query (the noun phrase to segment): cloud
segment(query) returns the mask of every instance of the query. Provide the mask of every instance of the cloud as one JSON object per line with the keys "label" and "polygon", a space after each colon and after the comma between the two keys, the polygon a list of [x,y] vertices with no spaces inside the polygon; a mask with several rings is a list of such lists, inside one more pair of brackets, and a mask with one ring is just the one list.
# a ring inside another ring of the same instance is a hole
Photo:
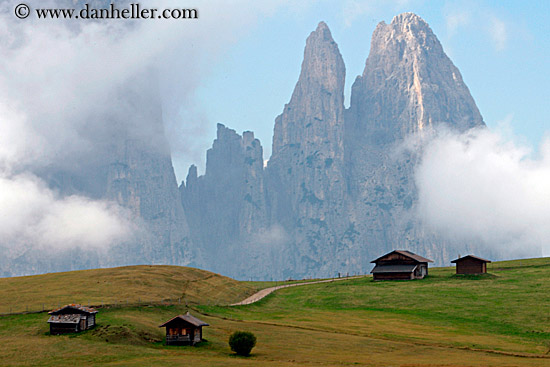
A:
{"label": "cloud", "polygon": [[[98,146],[111,137],[112,120],[117,120],[121,134],[139,133],[150,128],[150,116],[143,116],[143,109],[128,103],[128,96],[138,94],[142,100],[152,101],[156,98],[163,98],[164,118],[169,130],[176,124],[196,125],[205,123],[200,119],[180,120],[180,110],[193,109],[194,93],[214,62],[258,17],[261,12],[269,12],[275,5],[262,7],[241,1],[234,2],[232,6],[223,6],[221,1],[195,2],[201,16],[199,20],[109,21],[102,22],[26,19],[21,21],[12,15],[16,2],[10,1],[0,6],[0,11],[5,22],[0,26],[0,67],[3,71],[0,75],[0,112],[8,111],[9,117],[4,117],[4,130],[11,131],[9,149],[1,158],[5,164],[44,166],[57,165],[63,159],[69,159],[67,166],[97,151]],[[29,2],[31,8],[64,4],[60,2]],[[154,2],[156,8],[177,6],[177,2]],[[153,5],[142,2],[143,7]],[[242,12],[245,7],[251,11]],[[180,143],[181,139],[172,142]]]}
{"label": "cloud", "polygon": [[113,203],[92,200],[76,195],[60,198],[37,177],[29,174],[25,174],[12,177],[0,177],[0,235],[0,243],[13,248],[30,245],[34,247],[56,249],[76,248],[89,249],[102,249],[129,238],[136,232],[136,228],[130,219],[128,213]]}
{"label": "cloud", "polygon": [[508,32],[506,23],[497,17],[493,16],[491,18],[489,31],[492,39],[494,43],[495,48],[497,51],[501,51],[505,49],[508,41]]}
{"label": "cloud", "polygon": [[544,255],[550,255],[550,187],[550,139],[544,143],[538,155],[534,156],[530,150],[506,139],[502,133],[483,129],[476,129],[460,135],[447,131],[440,131],[425,143],[421,162],[415,174],[416,183],[419,191],[418,214],[430,226],[449,238],[456,238],[485,244],[488,249],[496,250],[502,256],[509,257],[540,256],[541,247]]}
{"label": "cloud", "polygon": [[260,246],[261,247],[266,247],[272,249],[276,248],[280,248],[289,242],[289,236],[283,227],[279,225],[274,225],[270,227],[262,230],[252,235],[252,243]]}
{"label": "cloud", "polygon": [[470,13],[463,10],[454,10],[452,13],[445,16],[445,21],[448,34],[451,36],[455,35],[461,27],[467,26],[470,22],[471,17]]}
{"label": "cloud", "polygon": [[342,6],[342,11],[343,23],[345,27],[351,27],[355,21],[364,17],[367,15],[378,16],[382,11],[384,9],[390,6],[392,10],[396,13],[401,11],[409,5],[411,1],[407,0],[379,1],[381,0],[346,0]]}

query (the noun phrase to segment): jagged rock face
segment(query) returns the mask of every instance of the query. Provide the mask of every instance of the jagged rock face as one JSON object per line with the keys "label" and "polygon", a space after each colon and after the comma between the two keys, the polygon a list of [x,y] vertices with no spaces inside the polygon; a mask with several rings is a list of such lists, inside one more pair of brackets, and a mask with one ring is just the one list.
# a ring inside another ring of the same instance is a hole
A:
{"label": "jagged rock face", "polygon": [[197,177],[197,170],[195,166],[190,167],[186,182],[180,186],[182,202],[188,217],[192,237],[195,243],[203,249],[208,268],[234,271],[238,263],[239,256],[235,261],[229,259],[242,253],[244,245],[253,234],[267,226],[267,214],[264,185],[263,151],[259,140],[255,139],[252,132],[245,132],[242,136],[218,123],[217,137],[211,149],[208,150],[206,170],[203,176]]}
{"label": "jagged rock face", "polygon": [[342,143],[344,99],[345,66],[337,45],[332,38],[330,31],[325,23],[321,22],[315,31],[311,33],[306,42],[301,73],[289,103],[285,106],[283,114],[276,118],[274,131],[272,161],[276,159],[288,149],[296,148],[296,145],[303,145],[302,149],[307,150],[324,144],[328,146],[327,150],[334,156],[342,152]]}
{"label": "jagged rock face", "polygon": [[113,257],[117,262],[134,263],[175,264],[182,265],[201,264],[200,251],[192,245],[186,216],[181,203],[181,198],[172,164],[169,144],[165,136],[160,99],[155,90],[150,88],[150,80],[156,79],[148,73],[135,78],[132,82],[134,93],[125,93],[120,97],[122,111],[132,111],[133,116],[140,121],[129,121],[122,119],[113,119],[114,125],[113,129],[118,135],[109,157],[104,199],[115,201],[122,206],[129,209],[144,231],[144,234],[115,250]]}
{"label": "jagged rock face", "polygon": [[[242,278],[330,276],[340,273],[369,271],[371,260],[392,249],[406,248],[443,263],[466,246],[446,242],[429,232],[413,215],[417,198],[413,174],[420,153],[398,149],[410,134],[420,134],[442,123],[460,131],[485,124],[457,69],[448,58],[428,25],[416,15],[409,13],[396,16],[390,25],[380,23],[373,34],[371,50],[363,73],[353,84],[350,109],[344,107],[344,90],[345,68],[342,58],[326,24],[321,23],[307,39],[300,77],[289,102],[275,121],[272,156],[263,174],[259,165],[254,171],[245,165],[242,138],[227,128],[218,128],[218,138],[208,153],[206,175],[197,178],[193,167],[182,192],[186,213],[193,213],[192,227],[201,228],[196,232],[210,252],[223,248],[225,252],[234,254],[235,261],[210,264],[214,270]],[[245,187],[252,197],[267,199],[246,216],[242,216]],[[264,177],[252,186],[245,186],[246,172],[254,172],[254,177]],[[279,234],[277,247],[262,239],[274,230]]]}
{"label": "jagged rock face", "polygon": [[273,152],[267,168],[268,195],[271,203],[271,218],[273,223],[281,224],[292,240],[287,272],[292,275],[298,272],[308,274],[325,270],[327,251],[335,255],[340,242],[331,229],[341,227],[345,206],[345,191],[343,175],[344,94],[345,68],[343,60],[326,24],[321,22],[317,28],[307,39],[300,77],[296,85],[291,99],[275,122],[273,142]]}
{"label": "jagged rock face", "polygon": [[406,13],[395,17],[390,25],[381,22],[373,33],[370,53],[362,76],[358,76],[352,88],[351,104],[345,119],[345,161],[349,195],[355,207],[357,241],[367,244],[360,253],[364,256],[363,263],[372,257],[395,248],[407,248],[433,258],[440,264],[446,263],[464,245],[447,243],[423,227],[414,216],[417,192],[414,182],[414,169],[420,157],[419,152],[399,151],[400,144],[412,134],[420,135],[441,124],[461,132],[476,126],[484,126],[482,118],[458,70],[444,52],[439,42],[427,24],[415,14]]}
{"label": "jagged rock face", "polygon": [[134,252],[132,257],[134,262],[140,262],[164,264],[188,264],[197,260],[198,254],[191,246],[186,218],[184,213],[170,156],[150,147],[142,141],[130,140],[124,142],[117,155],[116,161],[110,164],[107,185],[106,198],[118,202],[121,206],[130,209],[135,219],[143,223],[147,234],[145,238],[139,239],[139,246],[133,246]]}
{"label": "jagged rock face", "polygon": [[352,88],[351,105],[347,122],[350,135],[358,136],[364,144],[373,145],[390,144],[409,135],[440,124],[445,124],[460,131],[464,131],[472,127],[485,124],[458,70],[444,52],[440,43],[427,24],[415,14],[406,13],[395,17],[389,26],[382,22],[377,26],[372,37],[370,53],[362,76],[358,76]]}

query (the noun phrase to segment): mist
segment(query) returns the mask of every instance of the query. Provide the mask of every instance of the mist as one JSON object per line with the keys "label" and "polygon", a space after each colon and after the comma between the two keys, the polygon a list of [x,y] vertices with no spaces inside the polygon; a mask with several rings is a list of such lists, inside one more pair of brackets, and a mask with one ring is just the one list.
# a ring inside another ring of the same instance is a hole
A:
{"label": "mist", "polygon": [[418,214],[423,221],[442,235],[453,239],[481,243],[489,250],[503,258],[533,257],[543,255],[550,255],[550,174],[550,140],[546,139],[538,152],[517,143],[517,139],[502,129],[492,131],[486,127],[460,134],[446,130],[439,130],[425,142],[421,162],[415,173],[415,179],[419,191]]}
{"label": "mist", "polygon": [[110,245],[131,237],[137,230],[130,219],[130,214],[123,209],[113,203],[90,200],[84,197],[75,195],[62,198],[58,196],[46,186],[44,182],[35,176],[28,174],[0,179],[0,243],[10,247],[17,247],[31,245],[38,248],[51,249],[79,248],[86,249],[104,249]]}
{"label": "mist", "polygon": [[[205,131],[204,125],[216,123],[204,120],[202,112],[194,107],[194,95],[215,60],[257,21],[258,17],[273,10],[280,2],[254,5],[237,1],[230,8],[221,1],[196,1],[191,5],[199,10],[200,20],[109,20],[105,21],[61,20],[17,19],[12,11],[19,2],[7,1],[0,4],[0,70],[0,219],[0,243],[2,247],[34,246],[60,249],[75,247],[104,249],[114,244],[130,240],[137,226],[130,214],[115,203],[104,199],[105,164],[125,139],[137,139],[166,155],[184,155],[193,160],[203,155],[204,147],[197,145]],[[53,1],[28,1],[29,7],[70,7],[83,2]],[[140,2],[141,7],[169,8],[181,6],[180,2],[168,1]],[[63,182],[67,177],[71,177],[71,191],[63,190]],[[118,7],[124,7],[128,2],[117,2]],[[248,12],[241,12],[245,4]],[[165,145],[167,136],[171,146]],[[97,0],[93,6],[103,3]]]}

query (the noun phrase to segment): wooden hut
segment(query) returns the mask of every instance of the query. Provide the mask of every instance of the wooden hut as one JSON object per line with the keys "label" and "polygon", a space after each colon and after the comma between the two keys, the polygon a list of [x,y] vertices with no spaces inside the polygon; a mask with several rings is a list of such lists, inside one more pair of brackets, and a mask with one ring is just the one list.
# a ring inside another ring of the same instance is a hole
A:
{"label": "wooden hut", "polygon": [[89,329],[95,326],[95,315],[98,311],[92,308],[83,306],[78,304],[70,304],[49,312],[51,316],[48,320],[50,327],[50,333],[55,334],[74,333]]}
{"label": "wooden hut", "polygon": [[482,274],[487,272],[487,268],[486,264],[492,261],[485,259],[472,255],[468,255],[461,257],[450,262],[456,264],[456,274]]}
{"label": "wooden hut", "polygon": [[399,280],[422,279],[428,274],[428,263],[433,261],[405,250],[395,250],[387,254],[386,254],[371,262],[376,264],[371,272],[373,275],[373,280]]}
{"label": "wooden hut", "polygon": [[166,327],[166,345],[193,345],[201,341],[202,341],[202,327],[210,325],[191,315],[188,311],[185,315],[179,315],[173,318],[158,327]]}

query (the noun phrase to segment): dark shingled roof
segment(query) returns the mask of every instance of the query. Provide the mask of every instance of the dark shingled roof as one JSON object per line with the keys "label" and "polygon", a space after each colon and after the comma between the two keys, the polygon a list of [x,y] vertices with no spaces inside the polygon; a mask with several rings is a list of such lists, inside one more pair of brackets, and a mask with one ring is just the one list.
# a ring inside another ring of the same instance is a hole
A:
{"label": "dark shingled roof", "polygon": [[158,327],[163,327],[175,320],[179,318],[180,319],[185,321],[197,327],[204,326],[208,326],[210,325],[197,318],[193,316],[188,312],[184,315],[179,315],[173,318]]}
{"label": "dark shingled roof", "polygon": [[470,258],[481,261],[481,262],[490,263],[491,263],[491,261],[486,259],[481,258],[473,255],[468,255],[461,257],[450,262],[452,263],[456,263],[459,261],[466,259],[466,258]]}
{"label": "dark shingled roof", "polygon": [[375,263],[379,260],[393,253],[398,253],[402,255],[410,258],[419,262],[434,262],[431,260],[423,257],[406,250],[395,250],[391,252],[380,257],[375,260],[371,261],[371,263]]}
{"label": "dark shingled roof", "polygon": [[411,264],[409,265],[376,265],[371,272],[372,273],[411,273],[416,269],[418,265]]}
{"label": "dark shingled roof", "polygon": [[90,314],[97,313],[99,312],[93,308],[80,305],[81,304],[70,304],[51,311],[50,310],[49,314],[54,314],[61,311],[65,309],[73,309],[82,311]]}

